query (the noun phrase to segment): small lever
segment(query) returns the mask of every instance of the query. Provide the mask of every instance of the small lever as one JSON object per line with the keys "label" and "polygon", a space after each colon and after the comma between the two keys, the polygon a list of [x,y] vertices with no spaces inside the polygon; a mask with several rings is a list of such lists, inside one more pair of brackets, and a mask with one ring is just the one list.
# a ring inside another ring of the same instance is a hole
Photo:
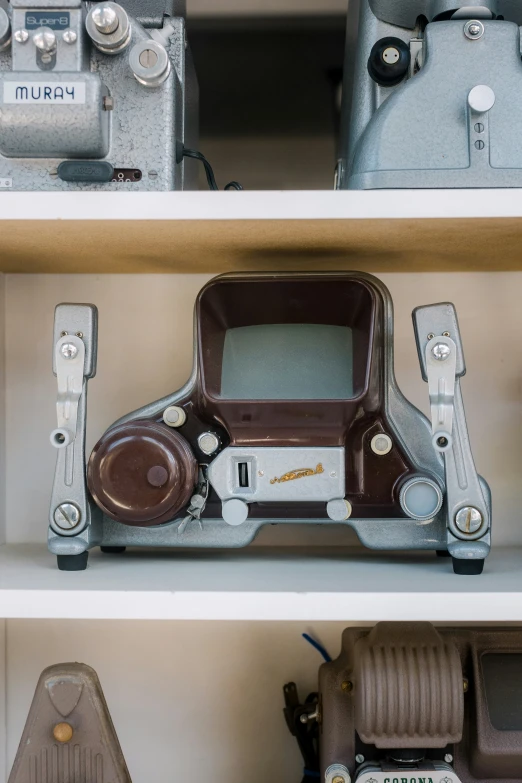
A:
{"label": "small lever", "polygon": [[443,454],[447,502],[447,525],[453,540],[470,541],[484,537],[490,527],[490,509],[483,492],[480,478],[477,474],[469,441],[460,382],[466,370],[458,322],[454,306],[448,302],[414,309],[413,321],[422,377],[428,382],[431,408],[433,447]]}
{"label": "small lever", "polygon": [[433,445],[437,451],[443,452],[451,448],[453,441],[452,436],[456,375],[456,364],[457,348],[455,342],[448,336],[433,336],[426,346],[426,367],[431,407]]}
{"label": "small lever", "polygon": [[76,335],[63,335],[56,344],[54,362],[56,371],[58,390],[56,407],[58,428],[51,433],[51,444],[57,448],[65,448],[73,442],[76,436],[77,427],[78,403],[83,390],[85,366],[85,346],[82,339]]}

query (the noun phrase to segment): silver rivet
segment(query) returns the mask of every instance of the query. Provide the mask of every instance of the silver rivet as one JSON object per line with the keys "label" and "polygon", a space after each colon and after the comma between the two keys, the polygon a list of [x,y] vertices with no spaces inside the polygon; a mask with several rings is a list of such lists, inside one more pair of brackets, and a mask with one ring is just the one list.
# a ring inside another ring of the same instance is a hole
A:
{"label": "silver rivet", "polygon": [[157,65],[158,61],[158,56],[154,50],[147,48],[142,51],[139,57],[139,61],[142,67],[149,69]]}
{"label": "silver rivet", "polygon": [[64,530],[68,530],[73,529],[78,526],[81,520],[81,513],[79,508],[75,505],[71,503],[63,503],[55,509],[53,516],[55,524],[60,528]]}
{"label": "silver rivet", "polygon": [[84,335],[82,335],[84,334],[80,331],[76,333],[76,337],[80,338],[81,339],[82,339]]}
{"label": "silver rivet", "polygon": [[356,762],[359,764],[360,764],[364,763],[365,759],[365,757],[361,754],[357,754],[355,758]]}
{"label": "silver rivet", "polygon": [[60,351],[61,355],[67,360],[76,358],[78,354],[78,348],[74,344],[70,343],[65,343],[61,346]]}
{"label": "silver rivet", "polygon": [[186,414],[182,407],[175,406],[170,406],[163,412],[163,419],[164,423],[171,427],[176,428],[183,426],[186,420]]}
{"label": "silver rivet", "polygon": [[116,31],[119,24],[118,16],[114,8],[107,4],[99,4],[92,12],[92,20],[98,31],[103,34],[108,35]]}
{"label": "silver rivet", "polygon": [[56,36],[53,30],[48,27],[41,27],[33,34],[33,41],[37,49],[44,53],[49,54],[55,51],[56,47]]}
{"label": "silver rivet", "polygon": [[65,31],[64,31],[62,36],[65,43],[70,44],[68,45],[74,44],[77,40],[77,34],[75,31],[71,30],[67,30]]}
{"label": "silver rivet", "polygon": [[433,333],[429,333],[427,336],[427,340],[429,341],[433,339],[435,335]]}
{"label": "silver rivet", "polygon": [[481,527],[483,523],[483,517],[480,511],[473,507],[463,507],[457,513],[455,519],[456,527],[463,533],[468,534],[472,534],[478,531]]}
{"label": "silver rivet", "polygon": [[444,757],[444,761],[449,764],[451,764],[453,761],[453,756],[450,754],[446,754]]}
{"label": "silver rivet", "polygon": [[450,332],[448,331],[444,331],[446,332],[443,332],[442,336],[446,337],[450,337]]}
{"label": "silver rivet", "polygon": [[392,439],[386,434],[381,433],[374,436],[371,441],[371,448],[373,452],[379,456],[383,456],[388,454],[391,450],[393,445]]}
{"label": "silver rivet", "polygon": [[201,451],[207,456],[213,454],[218,449],[219,445],[219,441],[216,435],[212,433],[202,433],[198,438],[198,445]]}
{"label": "silver rivet", "polygon": [[16,31],[15,30],[14,37],[15,41],[22,44],[26,43],[29,39],[29,32],[25,29],[20,29]]}
{"label": "silver rivet", "polygon": [[264,475],[264,471],[260,471],[262,470],[258,471],[258,475],[259,477],[263,477]]}
{"label": "silver rivet", "polygon": [[437,361],[443,361],[447,360],[451,353],[451,349],[447,344],[443,343],[438,343],[432,347],[432,353],[434,357]]}
{"label": "silver rivet", "polygon": [[469,20],[464,26],[464,33],[468,38],[472,40],[476,40],[482,37],[485,30],[484,26],[481,21],[475,20]]}

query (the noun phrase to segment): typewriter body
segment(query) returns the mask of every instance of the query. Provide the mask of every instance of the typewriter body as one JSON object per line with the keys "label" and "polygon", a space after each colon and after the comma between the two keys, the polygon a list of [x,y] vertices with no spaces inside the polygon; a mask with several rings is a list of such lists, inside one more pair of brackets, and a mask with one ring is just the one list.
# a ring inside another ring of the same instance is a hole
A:
{"label": "typewriter body", "polygon": [[92,3],[81,0],[0,0],[0,191],[64,190],[171,191],[198,186],[183,161],[182,144],[197,144],[198,88],[185,31],[184,0],[153,0]]}
{"label": "typewriter body", "polygon": [[337,179],[337,187],[359,189],[405,188],[521,187],[522,183],[522,153],[518,130],[522,121],[522,108],[511,97],[519,92],[522,75],[520,28],[522,24],[522,5],[516,0],[487,0],[466,4],[450,0],[350,0],[343,100],[343,124]]}
{"label": "typewriter body", "polygon": [[393,315],[390,294],[380,280],[361,273],[226,275],[212,280],[198,295],[195,311],[195,352],[193,374],[181,390],[120,419],[100,439],[85,465],[86,382],[95,375],[98,311],[91,305],[59,304],[55,314],[54,369],[58,382],[58,427],[50,437],[58,452],[50,513],[49,546],[63,569],[85,568],[88,550],[96,545],[113,552],[129,545],[168,547],[242,547],[250,544],[264,524],[343,524],[352,526],[364,545],[373,549],[422,549],[451,554],[456,573],[479,574],[490,548],[491,509],[488,486],[477,476],[467,434],[460,384],[465,368],[455,310],[449,303],[416,309],[414,321],[422,373],[429,386],[433,418],[432,424],[403,397],[395,381],[393,367]]}
{"label": "typewriter body", "polygon": [[344,633],[341,653],[338,659],[321,667],[319,678],[319,702],[321,777],[325,783],[404,783],[515,783],[520,780],[522,765],[522,634],[520,629],[435,629],[430,623],[380,623],[374,629],[349,628]]}
{"label": "typewriter body", "polygon": [[132,783],[96,672],[85,664],[77,663],[65,663],[48,667],[40,677],[8,783],[26,783],[30,781],[52,783],[70,783],[74,780],[84,783],[102,783],[107,780],[113,783]]}

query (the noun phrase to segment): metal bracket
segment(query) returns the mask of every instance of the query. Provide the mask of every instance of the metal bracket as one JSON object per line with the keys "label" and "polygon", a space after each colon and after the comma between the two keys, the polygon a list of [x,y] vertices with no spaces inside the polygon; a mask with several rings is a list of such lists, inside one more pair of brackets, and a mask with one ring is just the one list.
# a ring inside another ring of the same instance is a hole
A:
{"label": "metal bracket", "polygon": [[[480,478],[477,474],[469,441],[461,389],[459,381],[466,371],[459,328],[455,308],[451,303],[442,303],[414,309],[413,316],[415,335],[423,379],[428,382],[432,415],[433,446],[443,455],[444,461],[447,507],[448,545],[463,542],[472,542],[489,535],[490,521],[490,508],[484,494]],[[476,557],[484,557],[483,550],[477,550]],[[473,548],[467,550],[467,557],[473,557]]]}
{"label": "metal bracket", "polygon": [[85,369],[85,346],[82,338],[76,335],[65,335],[56,343],[54,361],[56,369],[58,391],[56,407],[58,428],[51,433],[51,444],[57,448],[66,448],[76,437],[78,409],[78,403],[83,390]]}
{"label": "metal bracket", "polygon": [[[51,435],[51,443],[58,449],[50,512],[50,536],[59,536],[62,542],[65,537],[76,537],[91,524],[91,511],[86,484],[85,447],[87,382],[96,373],[97,333],[97,308],[91,305],[60,304],[55,311],[53,354],[53,371],[57,378],[58,389],[57,404],[58,428]],[[88,537],[84,542],[76,544],[83,552],[88,546]],[[79,553],[75,549],[71,554]]]}
{"label": "metal bracket", "polygon": [[456,378],[456,362],[457,346],[449,336],[434,336],[426,345],[425,358],[431,408],[433,444],[437,451],[443,452],[451,448],[453,440],[452,435]]}

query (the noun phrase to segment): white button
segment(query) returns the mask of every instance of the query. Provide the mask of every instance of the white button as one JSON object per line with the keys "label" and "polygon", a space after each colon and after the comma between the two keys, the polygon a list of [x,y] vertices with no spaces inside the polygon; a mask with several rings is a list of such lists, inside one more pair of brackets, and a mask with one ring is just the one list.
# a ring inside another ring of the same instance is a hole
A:
{"label": "white button", "polygon": [[493,106],[495,102],[495,93],[491,88],[485,85],[478,85],[471,90],[468,96],[468,103],[473,112],[480,113],[488,112]]}

